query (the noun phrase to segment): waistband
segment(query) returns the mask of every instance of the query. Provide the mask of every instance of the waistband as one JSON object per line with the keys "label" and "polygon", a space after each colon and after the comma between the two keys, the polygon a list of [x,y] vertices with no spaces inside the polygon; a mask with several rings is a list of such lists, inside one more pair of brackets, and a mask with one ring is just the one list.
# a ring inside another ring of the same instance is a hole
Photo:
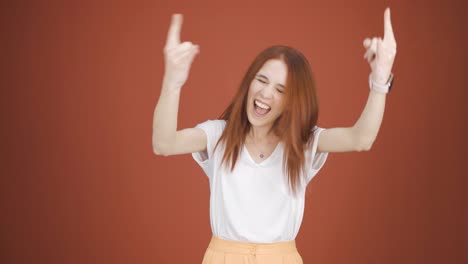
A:
{"label": "waistband", "polygon": [[210,243],[208,247],[213,250],[220,251],[227,253],[247,254],[258,255],[262,255],[266,254],[270,255],[279,254],[285,254],[292,253],[297,251],[295,240],[281,242],[269,243],[253,243],[237,241],[227,240],[217,237],[213,235],[211,239]]}

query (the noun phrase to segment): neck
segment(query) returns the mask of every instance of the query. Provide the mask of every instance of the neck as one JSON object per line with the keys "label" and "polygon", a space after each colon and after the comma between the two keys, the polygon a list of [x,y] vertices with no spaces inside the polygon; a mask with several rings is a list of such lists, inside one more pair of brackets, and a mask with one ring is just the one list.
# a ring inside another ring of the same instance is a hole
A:
{"label": "neck", "polygon": [[251,126],[248,136],[249,137],[254,141],[258,143],[270,142],[277,141],[277,136],[272,132],[268,130],[272,129],[268,127],[257,127]]}

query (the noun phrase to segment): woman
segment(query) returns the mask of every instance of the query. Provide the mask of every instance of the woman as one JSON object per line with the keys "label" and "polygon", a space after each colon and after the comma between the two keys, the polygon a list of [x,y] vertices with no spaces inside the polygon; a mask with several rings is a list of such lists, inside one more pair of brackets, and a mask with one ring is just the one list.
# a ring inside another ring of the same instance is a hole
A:
{"label": "woman", "polygon": [[156,154],[167,156],[186,153],[190,153],[210,179],[210,216],[213,235],[202,263],[302,263],[302,259],[295,246],[295,238],[302,222],[306,186],[324,164],[329,152],[361,151],[370,149],[379,129],[383,115],[386,95],[389,91],[393,78],[391,71],[396,52],[396,44],[391,25],[389,8],[384,13],[384,38],[365,39],[364,44],[366,51],[364,56],[370,64],[372,71],[369,76],[370,92],[368,101],[362,114],[353,127],[324,129],[317,126],[318,106],[315,88],[309,65],[305,57],[295,49],[284,46],[273,46],[261,52],[250,66],[234,99],[218,120],[209,120],[191,128],[177,131],[177,115],[180,91],[187,78],[191,64],[200,47],[189,42],[180,43],[181,14],[173,16],[165,49],[165,73],[160,97],[154,113],[153,147]]}

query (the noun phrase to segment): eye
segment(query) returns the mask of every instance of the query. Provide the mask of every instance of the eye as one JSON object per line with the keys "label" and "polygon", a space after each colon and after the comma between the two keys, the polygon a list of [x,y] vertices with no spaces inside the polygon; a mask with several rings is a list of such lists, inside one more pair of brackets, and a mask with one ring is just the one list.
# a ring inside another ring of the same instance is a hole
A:
{"label": "eye", "polygon": [[277,88],[277,90],[279,93],[283,93],[283,90]]}
{"label": "eye", "polygon": [[257,79],[258,81],[265,84],[267,82],[261,79]]}

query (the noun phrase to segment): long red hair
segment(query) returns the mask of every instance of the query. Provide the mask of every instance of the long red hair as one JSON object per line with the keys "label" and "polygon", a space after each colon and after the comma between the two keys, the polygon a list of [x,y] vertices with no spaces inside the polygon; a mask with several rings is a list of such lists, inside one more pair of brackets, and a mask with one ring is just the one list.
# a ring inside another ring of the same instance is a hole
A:
{"label": "long red hair", "polygon": [[225,145],[222,163],[229,164],[232,172],[251,126],[247,116],[247,99],[250,85],[256,75],[265,62],[271,59],[281,59],[288,67],[287,79],[284,94],[284,111],[274,122],[271,131],[278,137],[284,145],[283,166],[283,171],[287,175],[290,188],[295,195],[300,184],[300,177],[304,177],[306,172],[305,155],[305,148],[309,146],[313,134],[312,130],[317,123],[318,115],[318,100],[314,81],[308,61],[299,51],[287,46],[272,46],[261,52],[254,60],[248,69],[240,85],[239,89],[227,109],[221,114],[220,119],[226,120],[226,126],[214,149],[221,143]]}

